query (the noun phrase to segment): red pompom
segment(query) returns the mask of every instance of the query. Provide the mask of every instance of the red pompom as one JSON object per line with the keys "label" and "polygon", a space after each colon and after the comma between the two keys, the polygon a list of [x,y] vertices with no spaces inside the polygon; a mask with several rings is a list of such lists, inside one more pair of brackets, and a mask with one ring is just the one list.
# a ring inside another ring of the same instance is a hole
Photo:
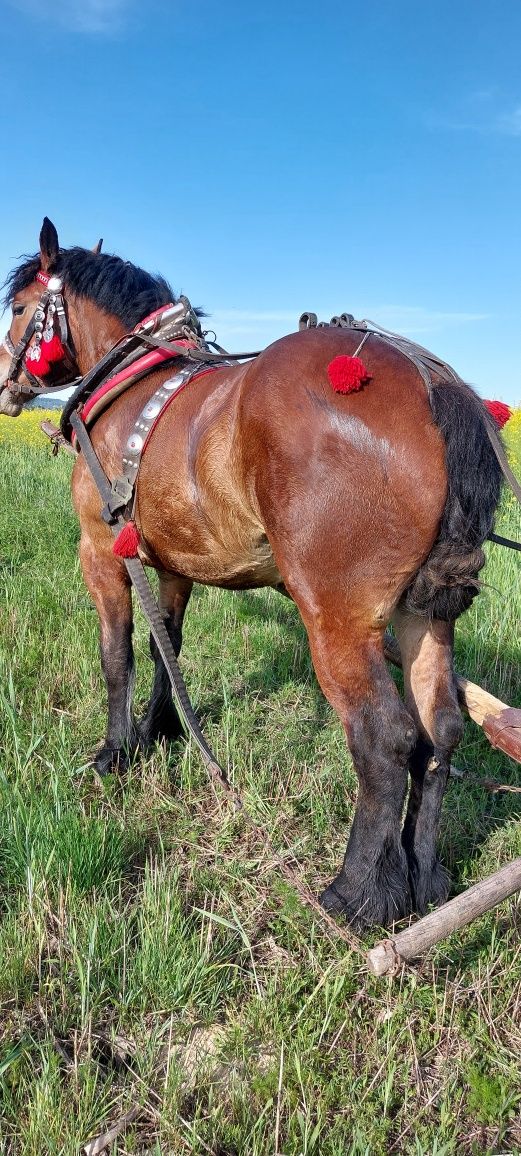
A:
{"label": "red pompom", "polygon": [[506,424],[512,415],[512,410],[507,404],[497,401],[484,400],[484,404],[494,419],[500,429]]}
{"label": "red pompom", "polygon": [[65,350],[61,341],[57,334],[53,334],[53,337],[48,341],[42,341],[42,353],[49,363],[57,362],[63,359],[65,355]]}
{"label": "red pompom", "polygon": [[26,357],[25,363],[28,371],[38,377],[45,377],[50,371],[50,364],[46,357],[40,352],[39,357],[35,359],[33,359]]}
{"label": "red pompom", "polygon": [[332,388],[337,392],[345,394],[359,390],[363,384],[371,378],[362,361],[357,357],[339,355],[330,362],[327,368],[328,375]]}
{"label": "red pompom", "polygon": [[140,536],[134,521],[129,521],[121,530],[114,542],[113,547],[113,553],[117,556],[124,558],[132,558],[137,556],[140,542]]}

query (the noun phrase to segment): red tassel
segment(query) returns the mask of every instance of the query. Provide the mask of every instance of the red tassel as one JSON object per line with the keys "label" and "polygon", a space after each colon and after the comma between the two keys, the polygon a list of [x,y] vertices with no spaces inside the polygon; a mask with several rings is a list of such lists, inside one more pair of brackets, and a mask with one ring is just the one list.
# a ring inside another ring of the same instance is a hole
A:
{"label": "red tassel", "polygon": [[49,363],[60,361],[65,357],[65,350],[61,341],[57,334],[53,334],[53,337],[48,341],[42,341],[42,353]]}
{"label": "red tassel", "polygon": [[485,400],[484,404],[494,419],[500,430],[508,421],[512,415],[512,411],[510,407],[504,403],[497,401],[491,401]]}
{"label": "red tassel", "polygon": [[140,536],[134,521],[129,521],[121,530],[114,542],[113,547],[113,551],[114,555],[124,558],[131,558],[137,556],[140,542]]}
{"label": "red tassel", "polygon": [[26,358],[25,363],[28,371],[38,377],[45,377],[50,371],[50,364],[46,357],[40,352],[39,357],[35,359]]}
{"label": "red tassel", "polygon": [[339,355],[330,362],[327,368],[329,379],[333,389],[337,392],[345,394],[359,390],[364,383],[368,381],[371,377],[361,360],[357,357],[352,357],[344,355]]}

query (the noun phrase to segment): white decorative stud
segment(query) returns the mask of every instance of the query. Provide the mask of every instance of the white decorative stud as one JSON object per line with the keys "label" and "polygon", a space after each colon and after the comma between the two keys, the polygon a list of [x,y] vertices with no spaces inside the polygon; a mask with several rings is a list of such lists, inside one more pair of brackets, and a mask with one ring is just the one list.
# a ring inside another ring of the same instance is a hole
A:
{"label": "white decorative stud", "polygon": [[142,416],[146,419],[153,420],[159,413],[161,409],[161,401],[158,400],[154,402],[153,398],[144,408],[142,412]]}
{"label": "white decorative stud", "polygon": [[163,384],[163,389],[169,392],[178,388],[183,383],[185,379],[185,375],[182,373],[178,373],[168,380]]}

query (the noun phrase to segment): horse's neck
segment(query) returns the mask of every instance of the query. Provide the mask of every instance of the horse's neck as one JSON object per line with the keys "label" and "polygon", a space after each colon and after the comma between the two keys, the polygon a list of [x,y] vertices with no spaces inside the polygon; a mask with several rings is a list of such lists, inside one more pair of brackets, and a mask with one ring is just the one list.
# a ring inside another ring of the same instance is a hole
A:
{"label": "horse's neck", "polygon": [[[70,321],[77,363],[83,376],[90,371],[126,332],[125,327],[117,318],[101,310],[91,302],[85,299],[77,299],[73,309],[71,301]],[[80,320],[74,325],[75,316]]]}

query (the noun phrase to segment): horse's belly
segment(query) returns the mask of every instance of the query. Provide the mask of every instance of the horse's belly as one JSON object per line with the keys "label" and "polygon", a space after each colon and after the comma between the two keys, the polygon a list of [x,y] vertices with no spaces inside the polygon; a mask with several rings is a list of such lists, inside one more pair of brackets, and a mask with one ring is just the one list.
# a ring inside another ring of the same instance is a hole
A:
{"label": "horse's belly", "polygon": [[181,574],[200,583],[237,589],[281,585],[282,579],[267,538],[263,533],[246,541],[228,540],[207,535],[203,550],[199,541],[196,550],[191,549],[186,539],[191,535],[183,533],[183,525],[179,525],[177,533],[167,545],[159,551],[159,561],[163,569]]}

